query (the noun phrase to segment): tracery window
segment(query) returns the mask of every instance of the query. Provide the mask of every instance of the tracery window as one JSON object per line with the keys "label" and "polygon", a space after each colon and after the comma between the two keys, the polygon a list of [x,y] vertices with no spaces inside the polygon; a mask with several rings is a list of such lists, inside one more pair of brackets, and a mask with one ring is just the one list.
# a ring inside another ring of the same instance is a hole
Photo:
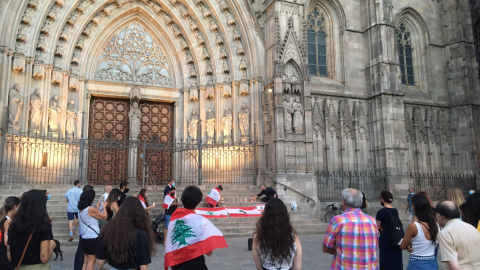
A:
{"label": "tracery window", "polygon": [[412,36],[410,32],[407,28],[404,23],[401,23],[397,29],[397,40],[398,46],[400,67],[402,72],[402,84],[405,85],[414,86],[415,84],[413,58]]}
{"label": "tracery window", "polygon": [[310,13],[307,17],[307,31],[308,53],[308,58],[310,74],[316,76],[328,76],[327,63],[327,55],[326,32],[325,26],[326,24],[326,17],[317,6]]}
{"label": "tracery window", "polygon": [[159,45],[145,29],[135,22],[127,26],[118,34],[108,41],[105,45],[95,72],[95,79],[114,82],[131,83],[168,87],[172,87],[172,79],[170,75],[170,70],[167,59]]}
{"label": "tracery window", "polygon": [[[478,21],[474,24],[474,33],[475,51],[475,56],[478,64],[480,67],[480,20],[476,20]],[[480,73],[480,68],[479,71]]]}

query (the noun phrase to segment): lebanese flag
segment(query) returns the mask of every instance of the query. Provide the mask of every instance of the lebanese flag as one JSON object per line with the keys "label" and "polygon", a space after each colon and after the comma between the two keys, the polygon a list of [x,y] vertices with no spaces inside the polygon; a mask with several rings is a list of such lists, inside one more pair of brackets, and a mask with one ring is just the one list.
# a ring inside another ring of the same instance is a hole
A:
{"label": "lebanese flag", "polygon": [[214,206],[215,207],[217,206],[218,202],[221,198],[220,190],[218,188],[214,188],[207,194],[206,198],[206,202]]}
{"label": "lebanese flag", "polygon": [[165,196],[163,204],[163,209],[168,209],[175,199],[175,197],[174,197],[169,194],[166,196]]}
{"label": "lebanese flag", "polygon": [[228,208],[228,207],[224,209],[229,213],[229,215],[232,217],[259,217],[263,214],[260,213],[262,212],[258,210],[257,207],[234,207]]}
{"label": "lebanese flag", "polygon": [[196,208],[195,210],[196,214],[198,214],[206,218],[227,218],[228,216],[228,212],[224,209],[226,208]]}
{"label": "lebanese flag", "polygon": [[196,214],[195,211],[183,208],[178,208],[173,214],[169,224],[166,242],[164,263],[165,269],[193,259],[219,248],[227,248],[228,246],[221,231],[214,226],[210,221],[200,215]]}

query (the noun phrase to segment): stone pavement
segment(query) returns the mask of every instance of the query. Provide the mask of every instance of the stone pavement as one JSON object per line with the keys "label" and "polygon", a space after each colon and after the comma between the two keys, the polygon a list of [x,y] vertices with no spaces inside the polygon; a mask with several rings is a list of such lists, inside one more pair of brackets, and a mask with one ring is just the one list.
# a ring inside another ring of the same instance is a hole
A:
{"label": "stone pavement", "polygon": [[[206,258],[207,265],[210,270],[219,270],[223,269],[240,270],[250,270],[255,269],[251,253],[247,248],[247,238],[226,238],[229,248],[216,250],[214,251],[212,256]],[[300,238],[303,249],[303,260],[302,269],[308,270],[319,269],[329,269],[333,256],[322,253],[322,248],[323,234],[321,235],[301,235]],[[50,261],[51,269],[73,269],[73,257],[77,247],[61,247],[64,252],[64,262],[52,260]],[[163,268],[164,259],[163,261],[164,249],[162,245],[157,245],[157,252],[150,265],[149,269],[159,270]],[[406,251],[403,252],[404,268],[406,268],[408,260],[408,255]]]}

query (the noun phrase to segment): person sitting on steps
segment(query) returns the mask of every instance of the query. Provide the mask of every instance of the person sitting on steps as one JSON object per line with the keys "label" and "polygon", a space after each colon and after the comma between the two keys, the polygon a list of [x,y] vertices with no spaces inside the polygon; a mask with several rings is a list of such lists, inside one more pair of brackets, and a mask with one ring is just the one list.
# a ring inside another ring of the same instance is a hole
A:
{"label": "person sitting on steps", "polygon": [[258,194],[255,196],[251,198],[251,202],[254,202],[254,200],[263,195],[266,195],[266,197],[262,198],[261,201],[263,202],[267,202],[271,199],[273,198],[277,198],[277,193],[274,189],[270,187],[266,187],[265,185],[262,185],[261,188],[262,191]]}

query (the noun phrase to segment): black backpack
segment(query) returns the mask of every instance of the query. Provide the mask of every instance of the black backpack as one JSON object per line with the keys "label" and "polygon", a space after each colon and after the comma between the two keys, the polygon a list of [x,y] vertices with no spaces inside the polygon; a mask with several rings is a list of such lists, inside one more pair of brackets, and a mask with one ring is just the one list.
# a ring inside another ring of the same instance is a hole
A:
{"label": "black backpack", "polygon": [[405,235],[402,222],[401,221],[397,212],[397,215],[392,214],[389,210],[386,210],[389,216],[390,222],[390,226],[388,230],[385,230],[389,237],[389,242],[392,247],[396,248],[400,248],[401,242]]}

